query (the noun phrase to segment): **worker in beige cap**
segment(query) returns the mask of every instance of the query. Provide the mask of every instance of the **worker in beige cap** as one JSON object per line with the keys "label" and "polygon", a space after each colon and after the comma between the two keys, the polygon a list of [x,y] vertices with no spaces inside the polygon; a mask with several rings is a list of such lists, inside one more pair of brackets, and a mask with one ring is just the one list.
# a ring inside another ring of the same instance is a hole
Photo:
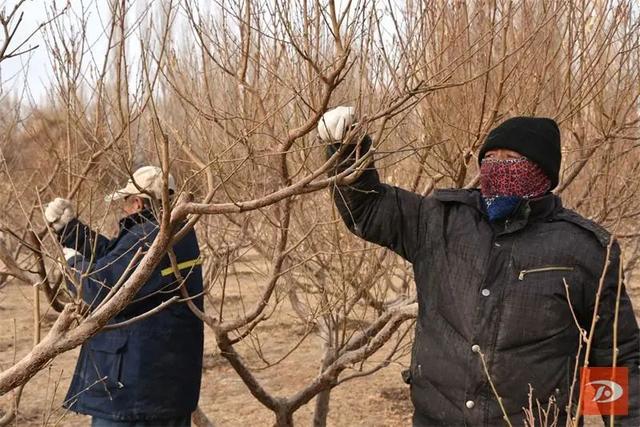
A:
{"label": "worker in beige cap", "polygon": [[[176,302],[148,317],[122,327],[101,332],[84,342],[64,405],[69,410],[92,416],[92,427],[123,426],[190,426],[190,413],[197,407],[202,370],[203,324],[190,310],[184,302]],[[57,234],[69,266],[76,276],[73,282],[82,286],[82,293],[70,283],[69,288],[73,294],[82,296],[83,301],[92,309],[100,305],[115,284],[124,280],[135,268],[134,255],[140,250],[144,253],[158,234],[159,226],[152,206],[159,204],[163,190],[163,173],[159,167],[145,166],[136,170],[124,187],[105,197],[108,202],[119,201],[126,216],[121,219],[118,236],[111,240],[95,232],[77,219],[70,201],[58,197],[45,208],[45,218]],[[185,288],[198,308],[203,309],[201,259],[195,232],[191,230],[173,248],[177,261],[177,272],[166,255],[130,304],[110,322],[115,324],[128,321],[149,311],[175,296],[181,297],[181,287]],[[176,191],[175,179],[169,175],[168,184],[169,195]]]}

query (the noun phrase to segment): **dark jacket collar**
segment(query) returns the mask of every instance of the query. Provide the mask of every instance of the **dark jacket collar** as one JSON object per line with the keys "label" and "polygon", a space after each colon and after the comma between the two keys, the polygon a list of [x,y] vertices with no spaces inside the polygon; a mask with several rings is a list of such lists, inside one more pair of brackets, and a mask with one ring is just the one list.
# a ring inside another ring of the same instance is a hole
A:
{"label": "dark jacket collar", "polygon": [[121,229],[126,228],[130,228],[137,224],[143,224],[149,222],[156,223],[158,222],[152,211],[148,209],[144,209],[141,211],[125,217],[120,220],[119,224]]}
{"label": "dark jacket collar", "polygon": [[[529,223],[543,221],[550,218],[563,208],[561,198],[552,193],[549,193],[541,197],[529,200],[523,200],[511,216],[502,221],[498,221],[492,224],[497,231],[512,232],[519,230]],[[437,200],[444,202],[460,203],[470,206],[479,211],[488,222],[488,218],[481,194],[479,189],[444,189],[435,191],[434,196]]]}
{"label": "dark jacket collar", "polygon": [[530,208],[529,221],[530,222],[548,219],[563,208],[562,202],[560,197],[552,193],[549,193],[539,198],[528,200],[527,202]]}

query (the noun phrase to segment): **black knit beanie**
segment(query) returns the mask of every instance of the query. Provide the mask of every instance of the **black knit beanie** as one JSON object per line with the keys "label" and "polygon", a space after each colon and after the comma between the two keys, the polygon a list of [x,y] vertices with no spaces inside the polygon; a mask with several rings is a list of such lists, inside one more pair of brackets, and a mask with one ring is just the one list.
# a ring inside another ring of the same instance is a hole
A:
{"label": "black knit beanie", "polygon": [[558,183],[561,160],[560,133],[557,123],[553,119],[538,117],[513,117],[503,122],[489,133],[478,155],[480,164],[487,151],[494,149],[509,149],[517,152],[539,165],[551,181],[551,189],[555,188]]}

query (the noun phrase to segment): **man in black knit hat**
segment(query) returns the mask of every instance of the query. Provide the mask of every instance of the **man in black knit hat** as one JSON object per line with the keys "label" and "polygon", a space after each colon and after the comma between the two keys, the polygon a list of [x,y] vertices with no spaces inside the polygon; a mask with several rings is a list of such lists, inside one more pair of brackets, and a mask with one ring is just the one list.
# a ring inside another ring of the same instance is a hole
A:
{"label": "man in black knit hat", "polygon": [[[622,283],[619,246],[602,227],[563,207],[559,197],[550,192],[558,185],[561,156],[559,127],[551,118],[515,117],[492,129],[479,153],[480,189],[439,190],[427,197],[381,183],[372,160],[353,184],[336,186],[333,199],[347,227],[357,236],[389,248],[413,264],[419,310],[409,372],[406,376],[414,406],[413,426],[482,426],[505,425],[504,415],[483,368],[483,358],[511,425],[523,425],[523,408],[529,406],[529,389],[545,409],[552,400],[559,411],[556,426],[564,426],[569,414],[575,417],[580,383],[570,397],[576,362],[585,365],[585,344],[580,347],[581,329],[589,333],[596,317],[588,360],[589,367],[621,367],[628,384],[623,398],[629,400],[625,415],[616,416],[616,425],[640,427],[639,389],[640,335],[631,303]],[[340,142],[354,121],[353,108],[339,107],[326,113],[318,124],[318,133],[334,155],[340,148]],[[356,151],[354,146],[341,150],[335,173],[343,172],[354,163],[354,152],[364,153],[371,147],[371,139],[366,135]],[[617,386],[609,384],[599,402],[620,399]],[[617,325],[615,350],[613,339],[613,325]]]}

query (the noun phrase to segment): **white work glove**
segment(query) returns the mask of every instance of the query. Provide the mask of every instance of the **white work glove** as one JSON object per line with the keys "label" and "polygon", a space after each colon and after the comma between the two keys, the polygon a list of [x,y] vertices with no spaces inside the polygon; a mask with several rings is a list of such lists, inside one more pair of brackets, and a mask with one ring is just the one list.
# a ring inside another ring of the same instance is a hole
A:
{"label": "white work glove", "polygon": [[58,232],[64,228],[75,216],[72,204],[69,200],[61,198],[57,198],[47,204],[44,215],[47,222],[53,227],[56,232]]}
{"label": "white work glove", "polygon": [[340,142],[351,128],[355,120],[355,107],[340,106],[326,112],[321,118],[318,123],[317,129],[319,137],[326,142]]}
{"label": "white work glove", "polygon": [[65,247],[63,247],[63,254],[66,261],[70,261],[69,260],[77,255],[80,255],[80,253],[74,249]]}

